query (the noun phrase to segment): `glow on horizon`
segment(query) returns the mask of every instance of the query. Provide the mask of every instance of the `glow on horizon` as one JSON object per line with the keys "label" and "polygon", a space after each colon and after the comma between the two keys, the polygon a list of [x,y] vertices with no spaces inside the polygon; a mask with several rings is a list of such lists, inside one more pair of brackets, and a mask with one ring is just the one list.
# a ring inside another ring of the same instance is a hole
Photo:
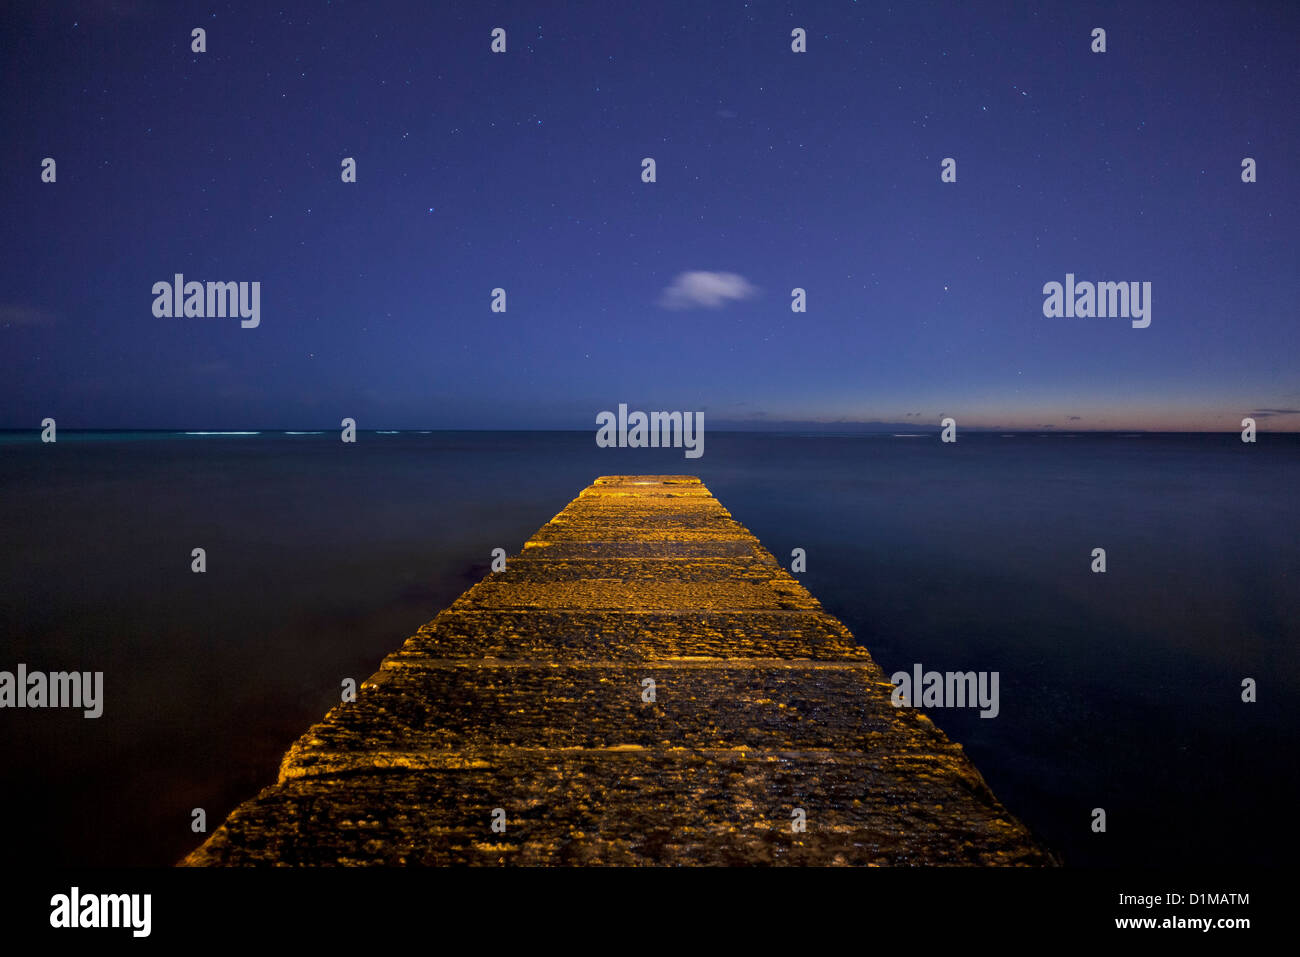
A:
{"label": "glow on horizon", "polygon": [[1191,406],[1171,405],[1166,401],[1144,407],[1138,404],[1046,403],[1039,409],[1009,408],[984,400],[897,404],[895,400],[886,408],[847,404],[831,411],[794,406],[777,413],[769,407],[763,414],[747,413],[729,414],[726,408],[712,411],[714,421],[754,428],[779,427],[784,423],[825,426],[829,428],[871,425],[926,429],[936,429],[944,417],[953,417],[959,427],[1008,431],[1041,431],[1241,432],[1243,418],[1253,418],[1260,432],[1300,432],[1300,403],[1252,403],[1207,407],[1203,400]]}

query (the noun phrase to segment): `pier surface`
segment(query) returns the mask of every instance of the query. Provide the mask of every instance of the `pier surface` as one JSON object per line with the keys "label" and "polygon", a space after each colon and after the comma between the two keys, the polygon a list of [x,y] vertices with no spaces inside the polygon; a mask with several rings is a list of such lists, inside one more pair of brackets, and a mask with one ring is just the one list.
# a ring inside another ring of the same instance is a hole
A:
{"label": "pier surface", "polygon": [[598,479],[530,539],[502,572],[491,573],[415,634],[362,685],[355,701],[335,707],[285,754],[277,783],[241,805],[183,865],[317,864],[1052,864],[1052,858],[996,799],[962,750],[919,711],[891,706],[892,685],[863,648],[695,478],[686,476],[606,476]]}

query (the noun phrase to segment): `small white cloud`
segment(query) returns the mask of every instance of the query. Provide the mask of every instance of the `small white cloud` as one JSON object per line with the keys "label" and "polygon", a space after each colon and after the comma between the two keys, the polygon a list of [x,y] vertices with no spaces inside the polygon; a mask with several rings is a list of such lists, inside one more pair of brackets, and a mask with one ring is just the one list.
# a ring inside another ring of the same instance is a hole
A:
{"label": "small white cloud", "polygon": [[39,327],[54,325],[54,315],[48,311],[24,305],[14,304],[0,304],[0,327],[16,326]]}
{"label": "small white cloud", "polygon": [[745,300],[758,295],[758,290],[743,277],[734,273],[699,271],[690,271],[679,274],[663,292],[659,304],[668,309],[687,309],[697,307],[720,308],[729,300]]}

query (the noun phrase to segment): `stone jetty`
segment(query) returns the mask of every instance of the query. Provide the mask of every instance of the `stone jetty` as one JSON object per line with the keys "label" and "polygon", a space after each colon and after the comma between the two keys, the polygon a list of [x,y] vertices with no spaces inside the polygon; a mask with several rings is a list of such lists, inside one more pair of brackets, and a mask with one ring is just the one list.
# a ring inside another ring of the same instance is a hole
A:
{"label": "stone jetty", "polygon": [[997,800],[964,752],[919,711],[891,706],[891,684],[863,647],[730,514],[696,477],[602,476],[536,533],[502,571],[490,573],[386,659],[350,702],[335,707],[285,754],[276,783],[242,805],[181,864],[190,865],[768,865],[1051,865],[1056,860]]}

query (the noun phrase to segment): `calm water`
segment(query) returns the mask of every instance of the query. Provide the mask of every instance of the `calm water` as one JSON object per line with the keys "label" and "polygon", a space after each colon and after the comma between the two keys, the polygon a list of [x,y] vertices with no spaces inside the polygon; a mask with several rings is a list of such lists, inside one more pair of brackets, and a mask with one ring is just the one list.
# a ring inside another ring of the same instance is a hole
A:
{"label": "calm water", "polygon": [[[869,649],[887,673],[912,669],[1000,671],[1001,715],[935,710],[930,716],[963,745],[1002,801],[1073,865],[1282,863],[1299,786],[1296,762],[1300,619],[1300,436],[1265,435],[1252,447],[1231,436],[963,436],[954,447],[929,438],[708,434],[703,459],[685,459],[679,450],[598,450],[590,433],[365,433],[350,447],[331,434],[227,436],[68,434],[46,446],[31,432],[0,437],[0,669],[105,671],[105,715],[94,721],[69,711],[0,711],[3,788],[0,839],[8,858],[62,864],[171,864],[199,842],[189,828],[191,808],[205,807],[213,829],[234,805],[274,780],[282,751],[337,700],[340,679],[367,677],[389,651],[486,573],[492,547],[514,551],[597,475],[629,472],[698,474],[731,512],[785,563],[796,545],[809,553],[804,583]],[[1242,677],[1259,680],[1259,703],[1240,703]],[[1088,571],[1093,547],[1107,548],[1108,573]],[[207,575],[189,572],[193,547],[207,549]],[[1091,808],[1107,809],[1108,833],[1090,832]]]}

